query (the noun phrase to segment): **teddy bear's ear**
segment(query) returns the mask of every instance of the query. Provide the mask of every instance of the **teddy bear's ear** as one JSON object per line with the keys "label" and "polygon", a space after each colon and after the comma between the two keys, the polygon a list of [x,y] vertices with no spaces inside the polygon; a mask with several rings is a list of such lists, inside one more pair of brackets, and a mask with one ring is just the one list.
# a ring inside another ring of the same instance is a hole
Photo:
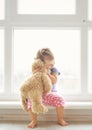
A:
{"label": "teddy bear's ear", "polygon": [[39,71],[43,68],[44,68],[44,62],[39,59],[36,59],[32,65],[32,71],[33,73]]}

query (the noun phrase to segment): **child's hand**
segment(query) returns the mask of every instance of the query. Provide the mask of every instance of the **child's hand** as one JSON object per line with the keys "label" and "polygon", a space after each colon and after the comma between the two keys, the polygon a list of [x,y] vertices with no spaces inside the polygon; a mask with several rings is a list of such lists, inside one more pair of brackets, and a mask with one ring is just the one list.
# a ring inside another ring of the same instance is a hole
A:
{"label": "child's hand", "polygon": [[53,75],[49,74],[48,75],[51,80],[52,84],[56,84],[57,80],[57,75]]}

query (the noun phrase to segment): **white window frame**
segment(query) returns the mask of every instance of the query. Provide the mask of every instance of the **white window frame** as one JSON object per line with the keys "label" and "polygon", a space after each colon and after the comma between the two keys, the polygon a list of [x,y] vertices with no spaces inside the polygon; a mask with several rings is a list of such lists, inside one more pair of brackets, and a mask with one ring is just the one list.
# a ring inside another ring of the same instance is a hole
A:
{"label": "white window frame", "polygon": [[92,22],[90,21],[88,21],[88,9],[87,11],[88,5],[88,1],[86,0],[76,0],[76,14],[74,15],[18,15],[17,12],[17,0],[6,0],[5,3],[5,18],[4,20],[0,20],[0,27],[3,27],[5,31],[5,66],[4,70],[5,76],[5,93],[0,93],[0,100],[4,101],[5,100],[11,101],[12,100],[19,100],[19,95],[15,94],[11,92],[12,78],[12,44],[13,46],[12,37],[12,31],[14,27],[22,27],[40,28],[41,29],[46,28],[52,29],[59,28],[64,28],[64,26],[67,30],[68,26],[70,28],[80,28],[81,36],[81,67],[81,87],[82,95],[65,95],[66,99],[70,101],[92,101],[92,94],[87,93],[88,77],[88,28],[92,28]]}

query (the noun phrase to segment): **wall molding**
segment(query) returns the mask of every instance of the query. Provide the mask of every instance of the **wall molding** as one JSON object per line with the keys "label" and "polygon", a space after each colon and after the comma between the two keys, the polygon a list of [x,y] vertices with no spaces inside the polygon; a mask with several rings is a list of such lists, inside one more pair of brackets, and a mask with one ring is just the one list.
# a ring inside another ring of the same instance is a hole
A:
{"label": "wall molding", "polygon": [[[72,109],[67,109],[66,111],[65,109],[64,118],[68,121],[92,121],[92,110],[88,110],[88,109],[83,110],[81,109],[82,110],[76,109],[78,110]],[[12,110],[6,110],[8,109],[2,110],[1,108],[0,113],[0,120],[7,121],[12,121],[10,120],[14,121],[12,120],[17,121],[30,121],[30,117],[28,113],[23,111],[24,110],[20,110],[16,109],[14,110],[10,109]],[[57,121],[57,117],[55,109],[51,110],[45,114],[42,114],[38,115],[38,120],[41,121]]]}

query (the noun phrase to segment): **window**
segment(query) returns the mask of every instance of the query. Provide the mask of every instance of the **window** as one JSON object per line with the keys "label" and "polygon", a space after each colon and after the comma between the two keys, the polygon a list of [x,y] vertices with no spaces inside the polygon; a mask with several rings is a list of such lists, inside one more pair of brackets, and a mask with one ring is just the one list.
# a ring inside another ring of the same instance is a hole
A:
{"label": "window", "polygon": [[21,14],[75,14],[76,12],[76,5],[75,7],[76,3],[76,0],[68,0],[70,1],[64,0],[18,0],[18,13]]}
{"label": "window", "polygon": [[91,59],[92,47],[92,17],[91,4],[92,6],[91,0],[86,1],[82,0],[24,0],[0,0],[0,100],[11,100],[15,100],[19,101],[19,89],[21,84],[31,73],[31,65],[35,55],[38,49],[44,47],[50,47],[53,52],[55,56],[56,62],[55,66],[62,72],[58,79],[57,87],[60,93],[64,96],[67,101],[92,101],[92,67],[91,69],[92,63]]}
{"label": "window", "polygon": [[3,20],[4,18],[4,10],[5,0],[0,0],[0,20]]}
{"label": "window", "polygon": [[4,87],[4,30],[0,29],[0,93],[3,91]]}
{"label": "window", "polygon": [[88,0],[88,8],[89,6],[88,11],[88,16],[89,20],[91,20],[92,22],[92,0]]}
{"label": "window", "polygon": [[[59,30],[61,29],[53,30],[35,30],[27,29],[29,30],[21,29],[22,30],[15,29],[14,32],[14,75],[13,90],[17,92],[18,94],[20,84],[27,76],[31,74],[31,65],[33,61],[33,59],[38,49],[42,48],[43,47],[48,47],[52,49],[56,57],[56,63],[58,67],[63,73],[63,74],[60,79],[60,84],[57,86],[63,86],[64,89],[62,90],[65,92],[75,93],[80,91],[80,31],[78,30]],[[67,57],[69,57],[69,60],[67,60]],[[62,80],[63,80],[63,84],[62,85]],[[67,37],[67,39],[64,38]],[[73,89],[72,90],[72,91],[69,90]],[[63,75],[63,79],[62,78]]]}
{"label": "window", "polygon": [[92,30],[89,30],[89,35],[88,42],[89,40],[88,46],[89,44],[88,49],[88,89],[89,93],[92,93]]}

